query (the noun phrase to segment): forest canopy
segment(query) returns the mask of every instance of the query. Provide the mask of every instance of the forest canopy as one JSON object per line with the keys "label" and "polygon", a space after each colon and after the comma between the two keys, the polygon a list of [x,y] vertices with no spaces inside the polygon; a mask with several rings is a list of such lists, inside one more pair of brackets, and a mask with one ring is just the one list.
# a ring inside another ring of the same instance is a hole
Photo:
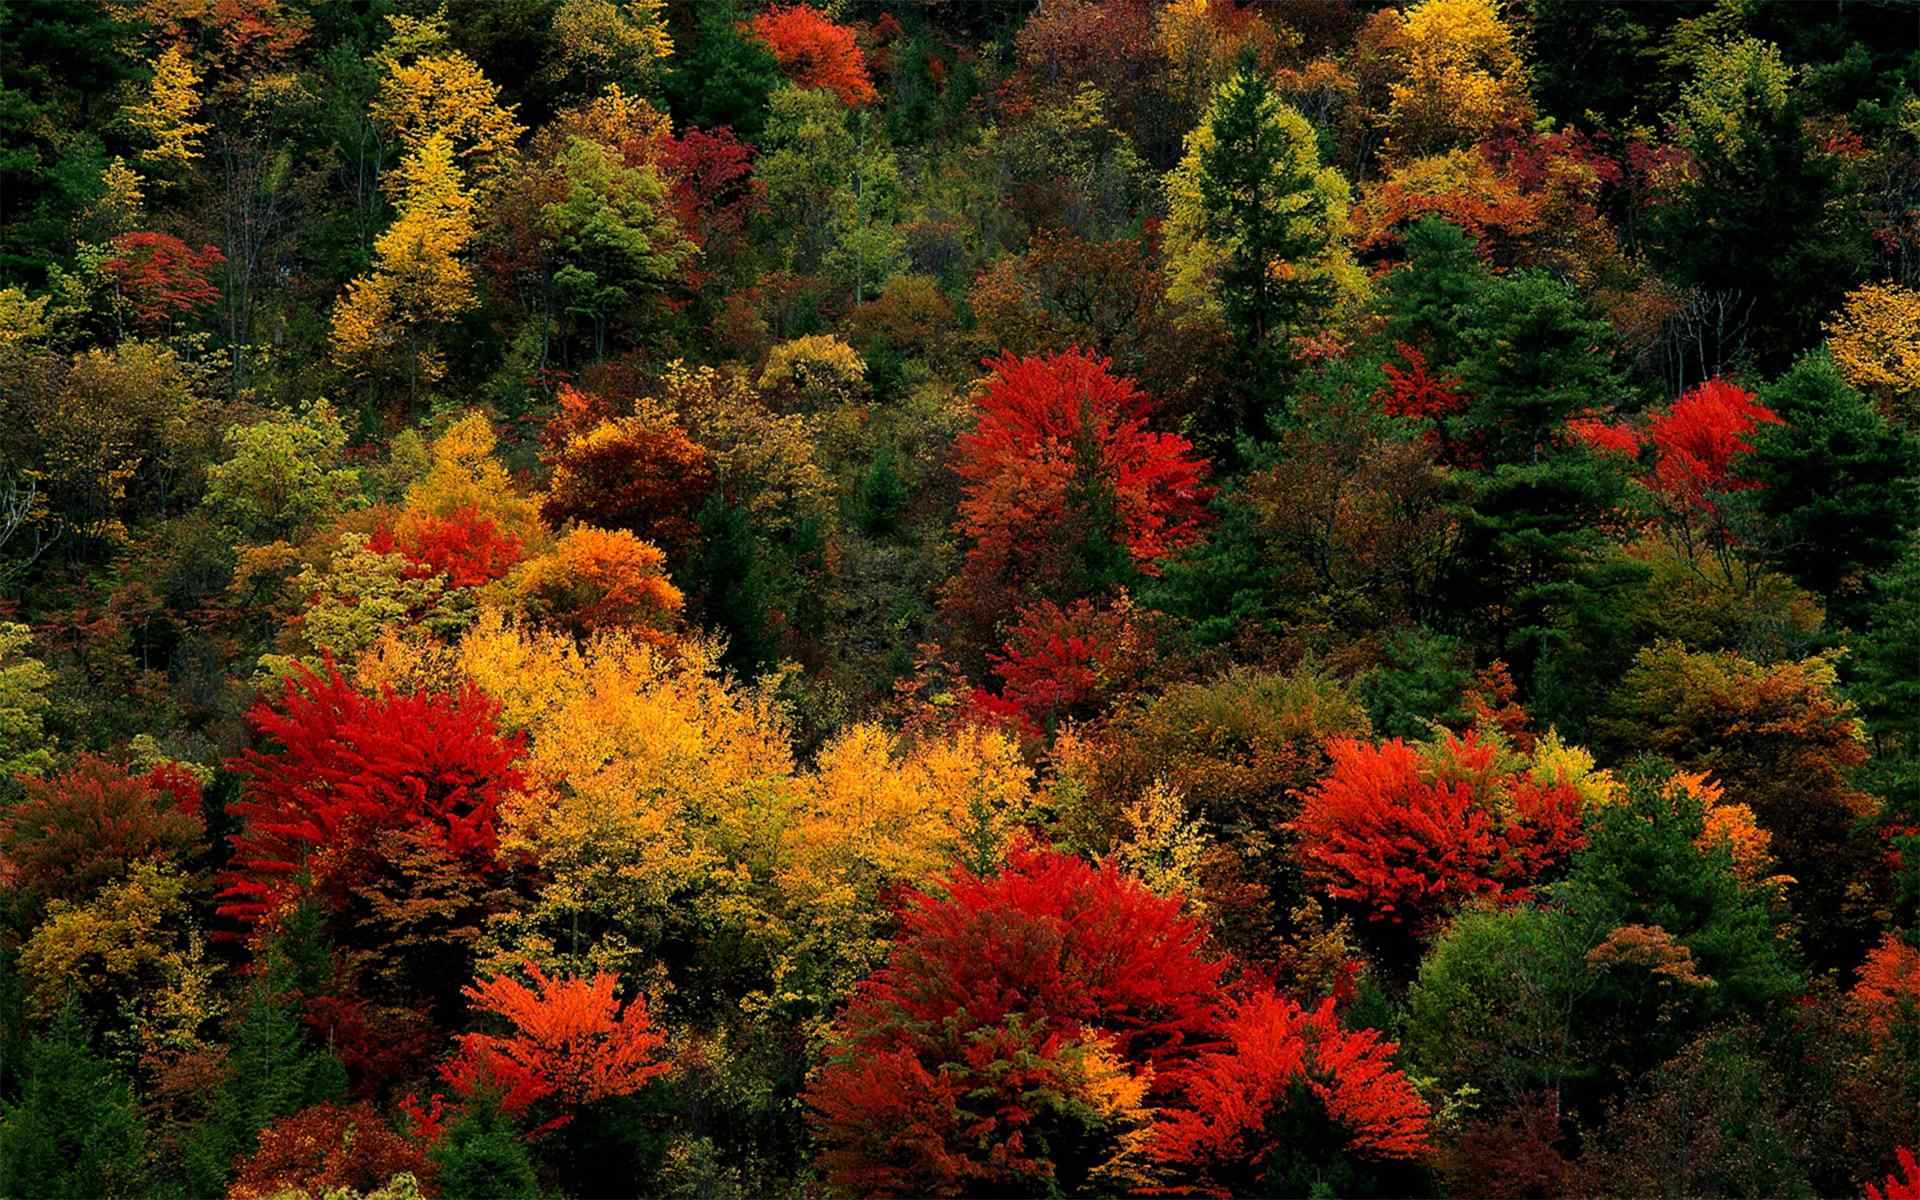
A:
{"label": "forest canopy", "polygon": [[1920,1196],[1920,10],[1898,0],[0,0],[0,1197],[358,1200],[501,1198]]}

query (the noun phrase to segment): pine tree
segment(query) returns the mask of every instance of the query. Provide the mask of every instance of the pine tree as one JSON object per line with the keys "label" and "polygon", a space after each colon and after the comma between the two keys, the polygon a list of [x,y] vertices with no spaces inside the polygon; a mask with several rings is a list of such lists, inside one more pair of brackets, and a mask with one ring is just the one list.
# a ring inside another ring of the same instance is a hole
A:
{"label": "pine tree", "polygon": [[35,1039],[28,1050],[24,1088],[18,1101],[0,1106],[0,1194],[60,1200],[98,1200],[146,1195],[145,1130],[127,1084],[89,1049],[78,1008],[69,1004],[46,1035]]}

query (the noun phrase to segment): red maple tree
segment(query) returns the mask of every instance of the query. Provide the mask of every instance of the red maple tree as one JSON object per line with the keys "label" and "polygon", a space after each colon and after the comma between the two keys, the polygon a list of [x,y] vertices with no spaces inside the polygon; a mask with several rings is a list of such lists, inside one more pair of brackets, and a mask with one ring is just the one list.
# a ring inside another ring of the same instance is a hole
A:
{"label": "red maple tree", "polygon": [[852,30],[836,23],[808,4],[795,4],[770,8],[756,16],[751,23],[752,35],[766,45],[787,77],[802,88],[823,88],[832,92],[851,108],[877,101],[879,96],[872,83],[862,51],[856,46]]}
{"label": "red maple tree", "polygon": [[1263,987],[1237,1003],[1222,1024],[1226,1046],[1203,1054],[1182,1076],[1183,1100],[1161,1120],[1153,1146],[1154,1157],[1183,1169],[1199,1191],[1219,1195],[1270,1193],[1284,1181],[1264,1178],[1275,1152],[1289,1150],[1272,1131],[1276,1115],[1294,1106],[1317,1105],[1350,1155],[1366,1159],[1415,1160],[1429,1152],[1429,1109],[1393,1061],[1396,1046],[1371,1029],[1343,1028],[1330,996],[1312,1010]]}
{"label": "red maple tree", "polygon": [[[473,1032],[462,1037],[455,1057],[442,1067],[442,1075],[457,1094],[467,1098],[482,1090],[498,1091],[503,1112],[518,1116],[547,1099],[568,1107],[635,1093],[670,1068],[661,1058],[666,1038],[652,1024],[644,998],[637,995],[623,1006],[617,1000],[618,977],[602,972],[590,978],[551,978],[532,962],[525,963],[533,988],[506,974],[467,986],[465,994],[477,1011],[504,1018],[513,1030],[508,1037]],[[554,1128],[570,1119],[564,1112],[542,1128]]]}
{"label": "red maple tree", "polygon": [[1532,883],[1582,843],[1582,802],[1576,790],[1563,783],[1541,784],[1525,773],[1498,770],[1494,746],[1472,731],[1462,736],[1448,734],[1425,751],[1396,738],[1380,744],[1339,738],[1328,743],[1331,772],[1306,792],[1301,815],[1289,826],[1299,839],[1298,854],[1307,870],[1323,882],[1329,895],[1356,902],[1372,920],[1424,932],[1438,917],[1470,898],[1516,903],[1530,896]]}
{"label": "red maple tree", "polygon": [[244,825],[232,838],[234,857],[222,876],[220,913],[252,923],[266,922],[301,895],[317,890],[338,902],[360,873],[359,856],[375,833],[410,828],[453,858],[490,866],[497,846],[496,814],[502,798],[525,783],[517,766],[523,739],[502,737],[494,724],[496,705],[471,686],[456,693],[363,694],[330,667],[324,676],[305,670],[285,683],[278,705],[263,700],[247,716],[255,731],[280,743],[275,751],[250,750],[227,764],[242,779],[246,796],[230,808]]}
{"label": "red maple tree", "polygon": [[[988,878],[957,866],[934,892],[910,897],[888,965],[863,981],[833,1037],[829,1060],[806,1094],[823,1147],[821,1165],[835,1188],[857,1194],[943,1194],[962,1188],[1030,1189],[1089,1168],[1070,1161],[1060,1123],[1087,1102],[1088,1078],[1130,1079],[1152,1104],[1180,1067],[1214,1042],[1213,1005],[1226,964],[1203,955],[1204,929],[1182,911],[1181,899],[1157,896],[1117,870],[1024,842],[1011,847],[1004,870]],[[1049,1130],[1057,1152],[1048,1158]]]}
{"label": "red maple tree", "polygon": [[1152,651],[1150,637],[1127,604],[1097,606],[1082,598],[1065,607],[1044,600],[1023,610],[1008,634],[1002,651],[988,656],[1003,685],[1000,697],[979,697],[988,712],[1013,716],[1033,732],[1069,716],[1086,716],[1144,668]]}
{"label": "red maple tree", "polygon": [[130,304],[137,323],[147,327],[161,326],[218,301],[221,292],[210,280],[210,272],[226,263],[226,258],[215,246],[204,245],[196,252],[180,239],[157,231],[121,234],[112,241],[113,253],[101,266]]}
{"label": "red maple tree", "polygon": [[977,426],[957,440],[955,470],[964,482],[958,528],[972,540],[965,568],[953,591],[958,600],[1001,614],[1009,608],[1007,592],[1058,592],[1067,586],[1073,570],[1071,548],[1091,543],[1115,545],[1140,572],[1153,575],[1164,557],[1199,538],[1211,489],[1203,485],[1208,467],[1185,438],[1147,429],[1152,402],[1128,380],[1111,375],[1109,360],[1075,349],[1051,355],[1021,358],[1006,354],[986,363],[992,373],[979,400]]}
{"label": "red maple tree", "polygon": [[1862,963],[1856,984],[1849,995],[1850,1004],[1875,1040],[1885,1041],[1899,1022],[1910,1022],[1920,1031],[1920,949],[1894,933],[1887,933]]}
{"label": "red maple tree", "polygon": [[1679,397],[1667,412],[1653,418],[1649,435],[1657,453],[1653,485],[1674,502],[1711,507],[1710,492],[1749,489],[1757,485],[1733,475],[1734,458],[1752,448],[1748,437],[1759,424],[1781,424],[1779,416],[1755,401],[1754,394],[1719,378],[1706,381]]}

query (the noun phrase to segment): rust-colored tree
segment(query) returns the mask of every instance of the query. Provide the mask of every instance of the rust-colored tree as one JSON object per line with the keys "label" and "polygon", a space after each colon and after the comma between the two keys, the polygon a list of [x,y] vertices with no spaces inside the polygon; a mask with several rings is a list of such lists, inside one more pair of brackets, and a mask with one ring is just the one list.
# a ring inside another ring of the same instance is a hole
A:
{"label": "rust-colored tree", "polygon": [[123,234],[112,241],[113,255],[102,263],[101,270],[113,281],[132,311],[136,324],[146,329],[159,328],[219,301],[220,290],[211,280],[212,272],[227,263],[224,254],[209,244],[196,251],[178,238],[154,231]]}
{"label": "rust-colored tree", "polygon": [[245,1160],[228,1192],[228,1200],[255,1200],[293,1194],[317,1195],[371,1192],[383,1187],[397,1174],[405,1173],[430,1184],[433,1170],[421,1146],[395,1132],[368,1103],[349,1105],[319,1104],[281,1118],[260,1132],[257,1150]]}
{"label": "rust-colored tree", "polygon": [[83,897],[139,860],[179,860],[197,855],[205,833],[199,783],[182,769],[168,764],[138,775],[100,756],[81,754],[66,770],[44,778],[24,780],[24,796],[0,817],[0,855],[11,868],[8,885],[22,896],[46,899]]}

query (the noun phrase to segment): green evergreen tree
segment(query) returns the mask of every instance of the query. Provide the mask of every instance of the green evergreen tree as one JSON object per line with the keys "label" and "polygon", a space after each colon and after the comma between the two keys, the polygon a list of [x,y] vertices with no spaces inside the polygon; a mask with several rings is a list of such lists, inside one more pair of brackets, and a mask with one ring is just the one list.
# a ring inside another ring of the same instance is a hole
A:
{"label": "green evergreen tree", "polygon": [[126,1082],[91,1051],[78,1010],[70,1004],[44,1036],[34,1039],[27,1053],[24,1088],[18,1101],[0,1106],[0,1195],[49,1200],[96,1200],[147,1195],[146,1131]]}
{"label": "green evergreen tree", "polygon": [[1779,380],[1760,389],[1757,400],[1778,415],[1782,423],[1759,426],[1752,436],[1752,453],[1735,469],[1763,487],[1742,497],[1758,509],[1762,524],[1754,538],[1776,567],[1825,599],[1831,625],[1858,629],[1867,619],[1870,576],[1891,566],[1900,555],[1907,532],[1920,525],[1920,438],[1888,422],[1869,400],[1847,383],[1825,349],[1802,356]]}
{"label": "green evergreen tree", "polygon": [[1216,283],[1227,321],[1247,362],[1246,384],[1253,391],[1234,415],[1233,430],[1257,429],[1256,406],[1277,395],[1293,369],[1287,337],[1323,317],[1334,292],[1324,275],[1298,268],[1324,259],[1337,234],[1323,168],[1312,126],[1278,98],[1250,49],[1216,92],[1206,120],[1213,137],[1199,146],[1196,183],[1203,215],[1202,234],[1229,251]]}
{"label": "green evergreen tree", "polygon": [[504,1119],[493,1099],[482,1096],[468,1103],[429,1155],[438,1168],[436,1182],[441,1195],[466,1200],[528,1200],[541,1194],[534,1165],[520,1130]]}
{"label": "green evergreen tree", "polygon": [[768,97],[781,81],[777,61],[765,46],[740,31],[742,15],[735,0],[705,0],[695,7],[698,22],[692,45],[675,53],[675,67],[668,80],[667,90],[675,121],[709,129],[726,125],[745,140],[757,141],[765,123]]}

